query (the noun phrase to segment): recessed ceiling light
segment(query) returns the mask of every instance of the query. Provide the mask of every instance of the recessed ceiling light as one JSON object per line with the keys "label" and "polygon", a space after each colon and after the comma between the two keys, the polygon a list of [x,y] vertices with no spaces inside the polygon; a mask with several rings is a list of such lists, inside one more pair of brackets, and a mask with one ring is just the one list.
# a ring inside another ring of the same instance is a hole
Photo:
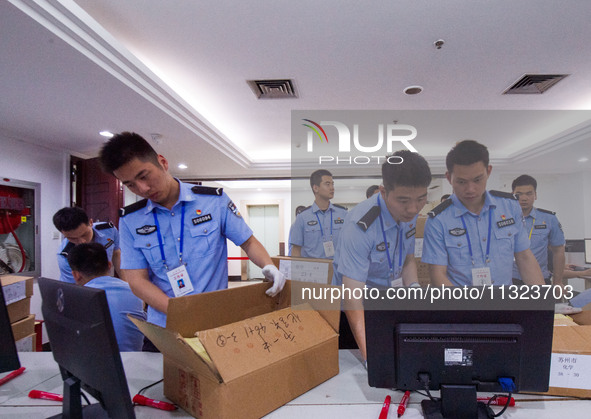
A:
{"label": "recessed ceiling light", "polygon": [[583,158],[579,158],[578,161],[579,162],[583,163],[589,161],[589,158],[585,157],[581,157]]}
{"label": "recessed ceiling light", "polygon": [[404,93],[408,95],[415,95],[421,93],[423,90],[424,89],[420,86],[410,86],[404,89]]}
{"label": "recessed ceiling light", "polygon": [[186,164],[182,163],[178,165],[179,170],[180,169],[184,169],[183,170],[188,168],[188,166]]}
{"label": "recessed ceiling light", "polygon": [[114,136],[114,134],[108,131],[103,131],[99,132],[100,135],[104,137],[110,138]]}

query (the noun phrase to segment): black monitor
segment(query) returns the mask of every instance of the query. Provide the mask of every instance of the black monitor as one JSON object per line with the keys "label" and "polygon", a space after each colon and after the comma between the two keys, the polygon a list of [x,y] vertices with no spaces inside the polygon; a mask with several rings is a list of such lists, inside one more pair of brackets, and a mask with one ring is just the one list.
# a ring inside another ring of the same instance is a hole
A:
{"label": "black monitor", "polygon": [[534,296],[520,287],[515,299],[508,298],[508,291],[495,287],[492,296],[490,286],[480,299],[475,291],[460,298],[459,287],[454,297],[434,300],[417,297],[418,293],[403,299],[392,300],[387,294],[387,290],[380,290],[380,299],[365,300],[365,313],[368,377],[370,386],[406,390],[441,390],[441,399],[423,400],[422,405],[425,417],[486,417],[487,407],[476,402],[476,391],[494,392],[547,391],[549,382],[555,301],[550,294],[546,299]]}
{"label": "black monitor", "polygon": [[[38,282],[42,298],[42,311],[54,359],[59,365],[64,383],[64,417],[83,417],[135,418],[134,412],[108,306],[106,295],[103,290],[63,282],[45,278],[39,278]],[[86,391],[101,403],[81,407],[81,389]]]}
{"label": "black monitor", "polygon": [[5,301],[4,294],[0,285],[0,373],[15,370],[21,367],[18,356],[8,312]]}

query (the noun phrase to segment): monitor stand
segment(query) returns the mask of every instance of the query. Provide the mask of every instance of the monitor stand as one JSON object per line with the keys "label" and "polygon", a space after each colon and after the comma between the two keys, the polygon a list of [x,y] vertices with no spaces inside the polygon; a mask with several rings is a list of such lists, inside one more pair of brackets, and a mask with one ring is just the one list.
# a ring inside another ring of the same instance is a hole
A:
{"label": "monitor stand", "polygon": [[109,417],[106,410],[98,403],[89,405],[82,407],[81,400],[81,395],[80,380],[74,377],[70,377],[64,380],[63,405],[62,413],[48,418],[49,419],[59,419],[63,418],[78,419],[108,419]]}
{"label": "monitor stand", "polygon": [[421,404],[423,412],[425,418],[432,419],[488,419],[488,408],[483,402],[477,402],[477,396],[476,387],[472,385],[441,385],[441,399],[436,401],[430,400],[423,400]]}

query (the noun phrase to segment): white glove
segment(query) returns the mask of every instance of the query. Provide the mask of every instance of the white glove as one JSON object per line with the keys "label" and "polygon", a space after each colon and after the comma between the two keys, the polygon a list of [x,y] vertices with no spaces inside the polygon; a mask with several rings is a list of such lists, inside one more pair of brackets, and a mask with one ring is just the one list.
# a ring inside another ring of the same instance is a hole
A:
{"label": "white glove", "polygon": [[276,296],[280,292],[281,292],[285,284],[285,279],[283,274],[279,271],[275,265],[270,264],[265,266],[262,270],[262,272],[266,279],[273,282],[273,286],[266,291],[266,294],[272,297]]}

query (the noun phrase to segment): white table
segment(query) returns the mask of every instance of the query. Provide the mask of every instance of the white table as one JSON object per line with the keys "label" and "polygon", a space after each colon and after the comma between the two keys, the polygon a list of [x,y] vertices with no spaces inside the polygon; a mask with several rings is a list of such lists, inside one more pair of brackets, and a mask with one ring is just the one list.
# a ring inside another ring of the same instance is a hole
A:
{"label": "white table", "polygon": [[[340,374],[320,385],[266,416],[271,419],[296,418],[342,419],[377,418],[386,395],[392,395],[392,403],[389,413],[389,418],[396,418],[397,404],[403,394],[398,391],[372,388],[367,385],[367,373],[359,360],[357,351],[340,351]],[[40,390],[62,394],[62,382],[57,365],[54,361],[51,353],[19,353],[21,364],[28,369],[20,376],[0,387],[0,418],[44,418],[61,412],[61,403],[49,401],[29,399],[27,395],[31,389]],[[508,409],[502,418],[519,419],[523,418],[548,419],[562,418],[575,419],[588,419],[591,415],[591,400],[574,400],[569,398],[515,394],[516,406]],[[162,355],[153,353],[121,353],[131,396],[135,395],[138,390],[162,378]],[[165,418],[190,417],[182,410],[167,412],[138,405],[135,409],[137,418]],[[424,397],[413,393],[406,412],[402,419],[422,418],[420,411],[420,402]],[[143,393],[148,397],[164,401],[162,382]]]}

